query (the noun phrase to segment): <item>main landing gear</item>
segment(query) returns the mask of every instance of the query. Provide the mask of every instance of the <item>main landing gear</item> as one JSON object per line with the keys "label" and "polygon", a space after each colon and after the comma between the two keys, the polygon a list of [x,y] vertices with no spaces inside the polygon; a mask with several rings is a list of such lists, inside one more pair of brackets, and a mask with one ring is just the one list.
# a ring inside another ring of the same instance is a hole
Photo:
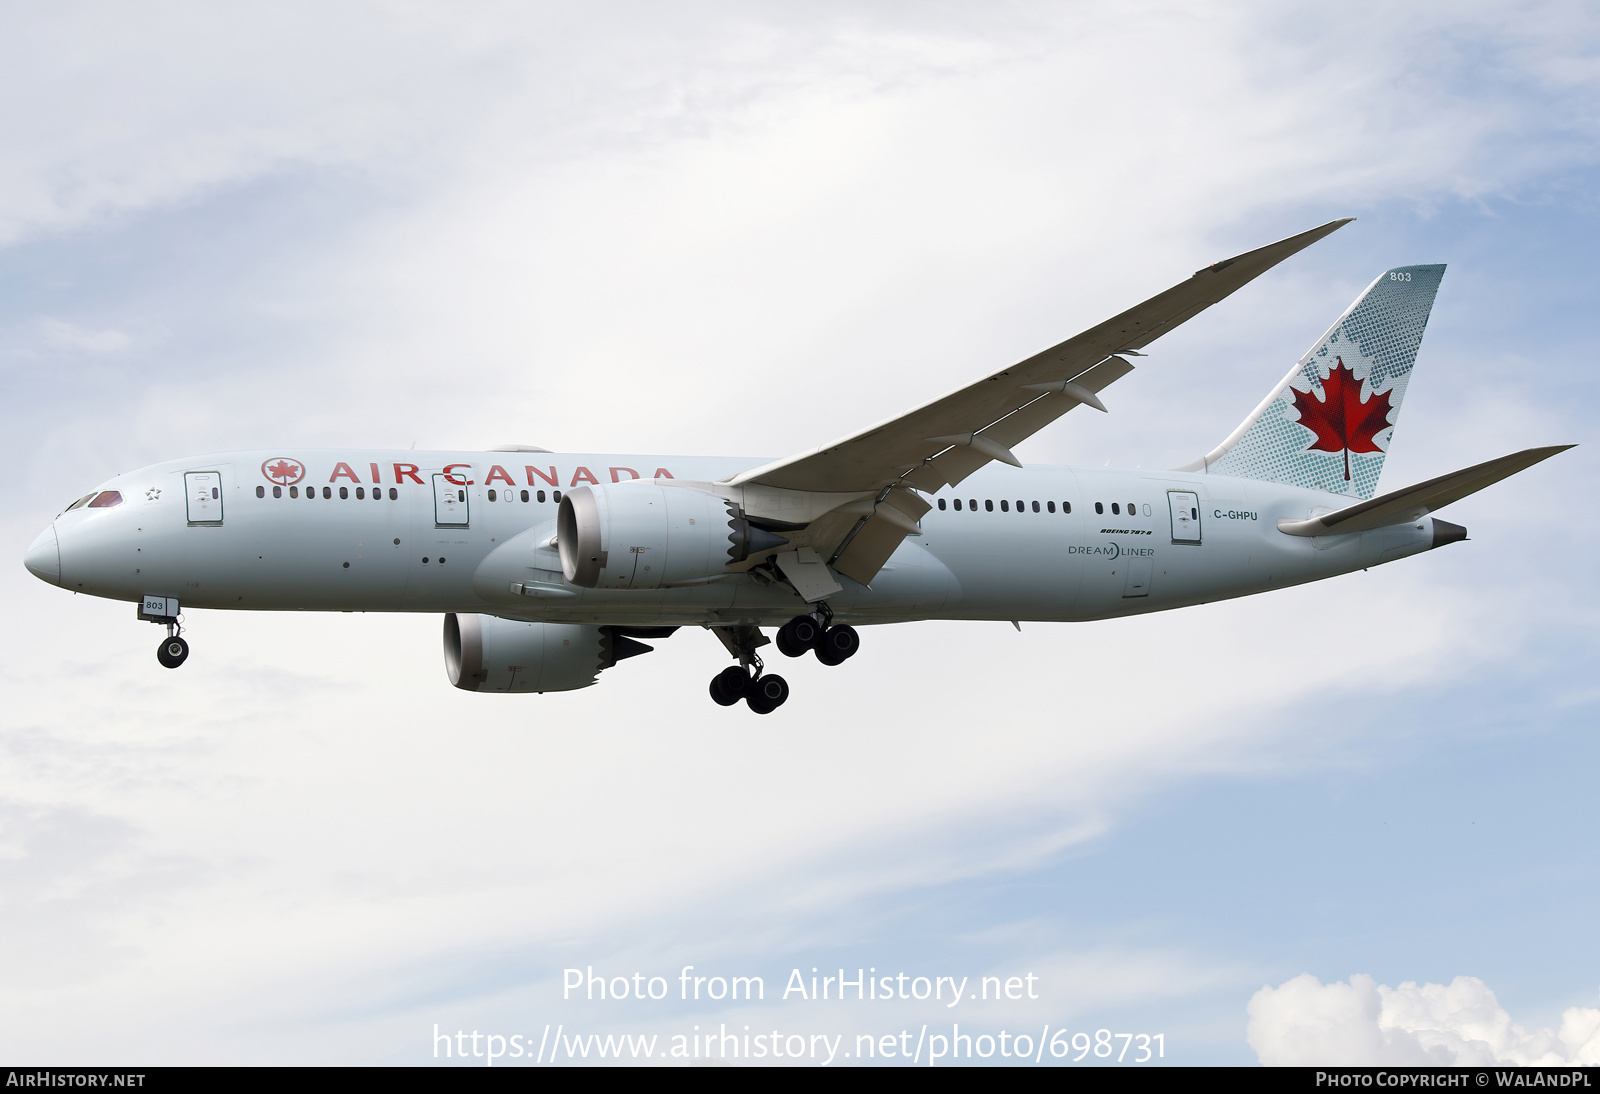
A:
{"label": "main landing gear", "polygon": [[818,616],[799,616],[791,620],[777,631],[776,643],[780,652],[791,658],[799,657],[808,652],[814,652],[818,660],[827,665],[834,666],[842,663],[859,650],[859,636],[855,629],[847,625],[830,626],[832,616],[825,605],[818,605],[821,610]]}
{"label": "main landing gear", "polygon": [[[771,713],[784,703],[790,694],[788,684],[781,676],[764,672],[764,664],[755,650],[770,641],[754,626],[712,628],[740,664],[725,669],[712,679],[709,689],[712,700],[722,706],[731,706],[743,700],[751,710],[759,714]],[[847,625],[831,626],[832,614],[825,604],[817,604],[817,614],[795,617],[777,631],[776,643],[780,652],[791,659],[812,651],[824,665],[839,665],[859,650],[859,638],[855,629]]]}
{"label": "main landing gear", "polygon": [[753,625],[711,628],[740,665],[727,667],[712,680],[709,688],[712,699],[721,706],[733,706],[742,699],[751,710],[759,714],[770,714],[787,700],[789,693],[787,682],[775,674],[763,674],[764,664],[755,650],[770,641]]}
{"label": "main landing gear", "polygon": [[743,699],[751,710],[759,714],[771,713],[784,703],[789,695],[789,687],[783,678],[775,674],[763,674],[758,663],[754,675],[745,666],[729,666],[711,680],[710,690],[711,698],[721,706],[731,706]]}

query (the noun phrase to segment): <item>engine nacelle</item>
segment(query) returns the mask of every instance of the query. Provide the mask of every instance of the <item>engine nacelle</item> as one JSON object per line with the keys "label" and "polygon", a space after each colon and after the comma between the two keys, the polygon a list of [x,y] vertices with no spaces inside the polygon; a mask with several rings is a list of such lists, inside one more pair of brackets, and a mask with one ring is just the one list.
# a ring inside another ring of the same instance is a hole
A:
{"label": "engine nacelle", "polygon": [[481,692],[518,693],[574,690],[593,685],[599,672],[614,665],[618,659],[650,649],[624,636],[614,636],[610,629],[591,625],[524,622],[476,614],[447,614],[444,621],[444,652],[448,680],[459,689]]}
{"label": "engine nacelle", "polygon": [[649,589],[701,582],[726,572],[727,566],[746,560],[751,554],[786,544],[785,538],[751,524],[734,504],[711,493],[688,487],[664,487],[643,480],[575,489],[563,495],[558,516],[557,541],[565,580],[582,587],[605,589]]}

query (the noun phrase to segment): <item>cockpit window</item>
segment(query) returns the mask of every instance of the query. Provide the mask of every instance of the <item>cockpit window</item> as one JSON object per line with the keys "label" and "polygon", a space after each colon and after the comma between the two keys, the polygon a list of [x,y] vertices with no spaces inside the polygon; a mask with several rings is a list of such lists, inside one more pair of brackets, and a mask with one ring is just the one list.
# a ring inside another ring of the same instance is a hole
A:
{"label": "cockpit window", "polygon": [[123,498],[119,491],[105,491],[95,496],[93,500],[88,503],[89,508],[108,508],[122,504]]}
{"label": "cockpit window", "polygon": [[93,492],[80,498],[67,507],[66,511],[71,511],[83,506],[96,496],[96,492]]}

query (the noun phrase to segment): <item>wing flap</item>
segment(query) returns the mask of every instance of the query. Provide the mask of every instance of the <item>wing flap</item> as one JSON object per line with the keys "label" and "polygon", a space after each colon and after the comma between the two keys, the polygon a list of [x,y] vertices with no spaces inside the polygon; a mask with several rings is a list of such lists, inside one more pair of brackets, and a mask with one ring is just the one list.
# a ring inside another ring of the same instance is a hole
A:
{"label": "wing flap", "polygon": [[916,523],[931,509],[931,505],[916,492],[902,488],[891,489],[871,510],[869,510],[845,537],[830,562],[837,571],[867,586],[906,536],[912,534],[921,535]]}

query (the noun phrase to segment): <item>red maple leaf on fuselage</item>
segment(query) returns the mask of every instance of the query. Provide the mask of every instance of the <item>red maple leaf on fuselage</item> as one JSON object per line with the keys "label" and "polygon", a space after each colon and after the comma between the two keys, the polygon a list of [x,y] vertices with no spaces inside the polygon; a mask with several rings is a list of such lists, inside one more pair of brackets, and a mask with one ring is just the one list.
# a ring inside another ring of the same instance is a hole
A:
{"label": "red maple leaf on fuselage", "polygon": [[1316,435],[1306,451],[1345,452],[1344,479],[1350,481],[1349,452],[1371,453],[1384,451],[1376,443],[1375,436],[1391,424],[1388,419],[1391,408],[1389,392],[1375,393],[1365,403],[1361,399],[1362,383],[1340,359],[1322,384],[1325,397],[1319,401],[1310,393],[1291,388],[1295,408],[1300,414],[1299,422]]}
{"label": "red maple leaf on fuselage", "polygon": [[281,460],[265,469],[267,473],[273,479],[286,482],[292,479],[297,479],[302,472],[299,466]]}

